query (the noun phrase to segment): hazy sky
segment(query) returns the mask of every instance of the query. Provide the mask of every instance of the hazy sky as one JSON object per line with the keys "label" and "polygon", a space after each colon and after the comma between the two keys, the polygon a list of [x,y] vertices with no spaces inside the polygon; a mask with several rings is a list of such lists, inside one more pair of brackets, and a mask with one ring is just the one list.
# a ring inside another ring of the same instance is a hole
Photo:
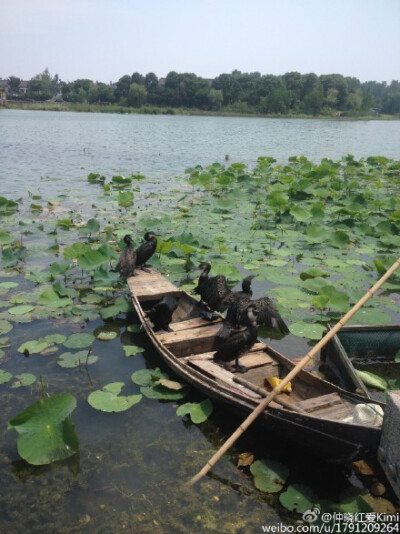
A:
{"label": "hazy sky", "polygon": [[190,72],[208,78],[237,70],[277,75],[292,71],[321,74],[337,73],[363,80],[383,81],[400,80],[400,0],[2,0],[0,12],[0,78],[8,78],[11,74],[26,80],[48,68],[52,75],[57,73],[64,82],[84,78],[105,82],[116,81],[125,74],[154,72],[158,77],[165,77],[169,71]]}

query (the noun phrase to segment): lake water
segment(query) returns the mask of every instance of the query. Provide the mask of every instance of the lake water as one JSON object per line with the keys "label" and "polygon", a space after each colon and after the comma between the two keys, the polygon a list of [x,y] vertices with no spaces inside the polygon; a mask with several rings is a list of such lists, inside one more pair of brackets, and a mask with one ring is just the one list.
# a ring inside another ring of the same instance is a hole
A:
{"label": "lake water", "polygon": [[[6,348],[1,368],[14,374],[27,371],[43,378],[43,389],[50,394],[68,390],[77,397],[78,406],[73,416],[80,442],[80,454],[69,461],[41,467],[32,466],[21,460],[16,449],[16,434],[7,430],[7,421],[41,396],[39,386],[13,389],[9,383],[0,385],[3,405],[0,415],[0,532],[91,533],[175,534],[191,532],[246,534],[262,532],[262,525],[288,524],[301,516],[288,513],[279,503],[277,495],[261,494],[255,487],[249,474],[242,474],[236,467],[238,453],[252,451],[259,458],[268,455],[285,463],[290,471],[290,481],[305,484],[319,491],[319,497],[339,501],[341,489],[363,485],[348,469],[319,464],[271,436],[263,440],[256,429],[249,431],[213,469],[211,475],[190,491],[183,485],[212,455],[236,427],[238,422],[216,407],[211,419],[200,425],[191,424],[176,415],[175,404],[145,399],[138,406],[120,414],[107,414],[93,410],[87,402],[88,393],[108,382],[124,381],[129,395],[130,373],[145,367],[163,366],[143,335],[127,332],[130,318],[107,324],[119,334],[115,340],[107,342],[94,341],[93,351],[100,359],[87,369],[62,369],[55,361],[59,354],[33,354],[27,359],[15,350],[20,343],[52,333],[67,334],[103,327],[104,320],[69,322],[55,313],[54,320],[40,319],[25,323],[16,321],[10,334],[13,351]],[[259,155],[272,156],[283,164],[290,156],[303,155],[316,162],[326,157],[336,160],[349,153],[358,158],[379,154],[394,159],[400,158],[400,121],[344,121],[223,117],[155,116],[14,111],[0,111],[0,195],[17,200],[30,192],[45,199],[62,198],[61,209],[68,203],[79,207],[86,217],[92,203],[104,202],[102,188],[88,184],[86,177],[92,171],[108,176],[141,172],[151,179],[139,183],[141,188],[164,194],[166,183],[189,167],[225,161],[225,155],[229,154],[229,163],[240,161],[253,168]],[[68,240],[68,232],[59,231],[56,238],[48,230],[48,219],[67,216],[67,212],[31,213],[27,201],[24,213],[15,216],[15,233],[18,239],[21,231],[29,253],[26,268],[33,269],[45,260],[43,246],[52,247],[57,239],[64,245]],[[290,355],[306,353],[307,341],[288,335],[278,346],[281,351]],[[22,276],[14,273],[10,279],[19,283],[18,291],[32,292],[33,302],[37,300],[37,287]],[[133,341],[144,348],[143,354],[130,358],[125,357],[122,345]],[[7,290],[2,288],[0,304],[8,302]],[[52,261],[62,261],[55,250],[51,249]],[[189,401],[203,400],[193,393]],[[28,225],[35,218],[32,236]],[[118,215],[105,212],[105,218]]]}
{"label": "lake water", "polygon": [[76,188],[83,196],[82,181],[90,172],[99,172],[109,177],[115,174],[127,175],[138,171],[148,176],[166,177],[183,173],[186,168],[199,164],[205,166],[215,162],[225,163],[225,155],[229,155],[229,163],[239,161],[253,168],[259,156],[273,156],[278,162],[285,163],[290,156],[304,156],[316,162],[326,157],[336,160],[349,153],[357,158],[380,155],[395,159],[400,158],[400,121],[359,121],[296,119],[275,119],[238,117],[162,116],[2,110],[0,114],[0,190],[11,196],[25,194],[27,189],[49,196]]}

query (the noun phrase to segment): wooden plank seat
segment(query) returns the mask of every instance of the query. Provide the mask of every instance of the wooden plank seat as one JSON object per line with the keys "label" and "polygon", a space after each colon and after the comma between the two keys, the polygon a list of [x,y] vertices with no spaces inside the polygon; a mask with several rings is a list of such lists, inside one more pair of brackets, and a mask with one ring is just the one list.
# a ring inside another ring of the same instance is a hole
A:
{"label": "wooden plank seat", "polygon": [[332,393],[307,399],[302,401],[298,401],[296,404],[303,409],[309,413],[310,413],[326,409],[336,405],[340,405],[344,404],[342,399],[338,393]]}
{"label": "wooden plank seat", "polygon": [[203,373],[212,378],[217,379],[221,383],[227,384],[230,388],[235,390],[241,392],[247,396],[254,398],[261,398],[261,395],[233,381],[233,373],[225,369],[219,365],[210,360],[206,359],[200,359],[193,357],[188,359],[191,365]]}
{"label": "wooden plank seat", "polygon": [[164,332],[156,333],[155,337],[176,356],[183,357],[191,354],[195,354],[207,352],[214,348],[216,333],[221,326],[218,324],[210,324],[187,329],[169,332]]}
{"label": "wooden plank seat", "polygon": [[199,317],[194,318],[182,321],[170,323],[170,329],[175,332],[192,328],[201,327],[207,326],[211,324],[220,323],[222,320],[219,318],[214,321],[208,321]]}
{"label": "wooden plank seat", "polygon": [[167,295],[171,295],[178,296],[183,293],[183,292],[168,280],[156,272],[152,271],[149,273],[141,270],[137,270],[137,275],[127,278],[127,283],[132,294],[136,296],[139,301],[157,300],[162,298]]}
{"label": "wooden plank seat", "polygon": [[[250,351],[240,357],[240,363],[249,369],[263,366],[268,365],[268,367],[272,367],[277,368],[279,365],[274,359],[265,352],[257,350],[259,351]],[[205,360],[212,360],[212,359],[216,351],[211,351],[204,353],[199,354],[185,357],[185,359],[190,361]]]}

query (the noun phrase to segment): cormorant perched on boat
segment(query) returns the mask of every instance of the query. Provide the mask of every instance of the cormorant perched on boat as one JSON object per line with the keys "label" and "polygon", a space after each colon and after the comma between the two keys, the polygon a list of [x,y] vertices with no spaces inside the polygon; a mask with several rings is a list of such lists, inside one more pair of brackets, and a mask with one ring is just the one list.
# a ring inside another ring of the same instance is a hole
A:
{"label": "cormorant perched on boat", "polygon": [[251,275],[243,279],[242,284],[242,292],[232,291],[224,301],[228,301],[228,308],[226,316],[221,327],[216,335],[219,340],[227,339],[234,328],[240,326],[243,322],[243,317],[246,317],[246,311],[248,306],[251,301],[252,294],[251,283],[255,275]]}
{"label": "cormorant perched on boat", "polygon": [[131,236],[128,234],[124,236],[123,240],[126,245],[125,249],[122,250],[120,256],[119,261],[115,269],[115,270],[119,271],[122,277],[127,278],[131,276],[135,276],[136,258],[137,257],[136,252],[134,249],[134,244]]}
{"label": "cormorant perched on boat", "polygon": [[144,236],[145,242],[140,245],[136,250],[136,265],[146,272],[150,272],[146,268],[146,263],[151,257],[154,253],[156,249],[157,245],[157,241],[156,234],[150,231],[151,232],[146,232]]}
{"label": "cormorant perched on boat", "polygon": [[173,313],[177,307],[177,298],[171,295],[166,295],[165,297],[153,306],[150,310],[146,312],[146,315],[150,320],[153,324],[153,330],[156,331],[160,330],[171,331],[169,325],[172,319]]}
{"label": "cormorant perched on boat", "polygon": [[224,311],[234,302],[238,295],[251,291],[250,287],[253,276],[245,278],[242,283],[242,292],[231,291],[227,284],[226,277],[220,274],[215,276],[209,277],[209,273],[211,269],[211,264],[207,262],[203,262],[198,266],[203,270],[199,278],[197,287],[194,289],[194,293],[200,295],[201,301],[209,306],[212,310],[222,312]]}
{"label": "cormorant perched on boat", "polygon": [[232,331],[229,337],[222,343],[214,354],[213,359],[216,363],[224,363],[226,367],[228,362],[235,360],[234,368],[239,372],[243,373],[247,371],[247,368],[239,364],[239,357],[246,352],[253,346],[257,339],[257,319],[258,311],[254,304],[250,303],[246,309],[246,318],[243,318],[243,324],[246,326],[240,330]]}
{"label": "cormorant perched on boat", "polygon": [[258,314],[257,323],[260,326],[265,326],[283,334],[288,334],[289,330],[285,322],[279,313],[273,302],[269,297],[265,296],[251,301],[251,304],[254,304],[258,310]]}

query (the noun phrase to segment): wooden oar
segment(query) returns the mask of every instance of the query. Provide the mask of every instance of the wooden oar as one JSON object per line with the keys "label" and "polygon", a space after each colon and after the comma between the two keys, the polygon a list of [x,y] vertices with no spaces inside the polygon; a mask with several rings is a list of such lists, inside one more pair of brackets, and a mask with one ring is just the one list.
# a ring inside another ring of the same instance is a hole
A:
{"label": "wooden oar", "polygon": [[282,390],[289,381],[293,380],[296,376],[318,352],[346,323],[374,294],[383,284],[400,266],[400,257],[390,268],[376,283],[373,287],[368,290],[365,294],[351,309],[309,352],[286,376],[273,390],[266,398],[261,401],[258,405],[206,464],[187,484],[191,486],[201,479],[217,462],[242,434],[265,409],[269,404]]}

